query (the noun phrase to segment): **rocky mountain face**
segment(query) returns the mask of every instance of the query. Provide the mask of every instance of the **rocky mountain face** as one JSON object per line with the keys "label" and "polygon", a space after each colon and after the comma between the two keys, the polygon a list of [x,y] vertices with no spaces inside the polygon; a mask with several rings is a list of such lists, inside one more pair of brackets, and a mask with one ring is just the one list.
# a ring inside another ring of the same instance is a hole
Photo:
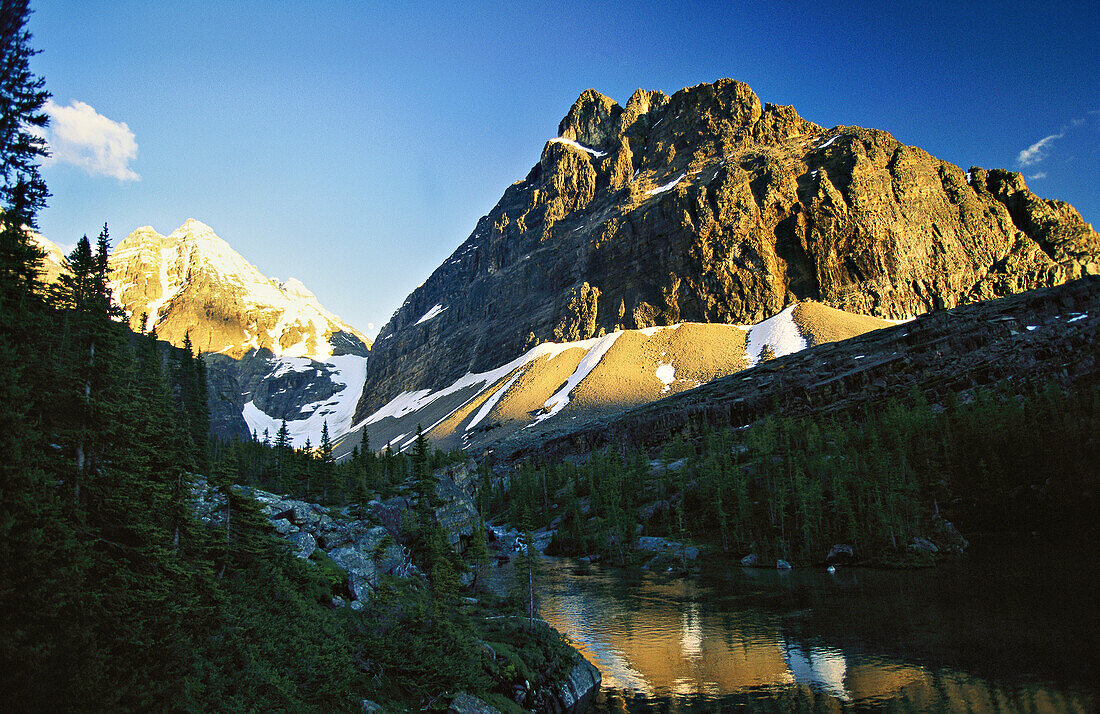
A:
{"label": "rocky mountain face", "polygon": [[27,232],[32,242],[46,252],[41,265],[42,270],[40,277],[43,282],[48,284],[56,281],[63,268],[65,257],[63,252],[59,246],[35,231],[29,230]]}
{"label": "rocky mountain face", "polygon": [[405,302],[381,331],[368,366],[355,421],[365,420],[399,395],[446,388],[467,374],[487,373],[541,343],[589,340],[623,329],[644,329],[687,322],[753,325],[807,298],[851,313],[896,319],[1064,282],[1100,271],[1100,238],[1070,205],[1034,196],[1019,173],[973,168],[967,171],[899,142],[885,131],[843,126],[826,129],[803,119],[791,107],[763,104],[746,84],[726,79],[666,94],[638,89],[624,107],[591,89],[580,95],[526,178],[512,185],[470,236]]}

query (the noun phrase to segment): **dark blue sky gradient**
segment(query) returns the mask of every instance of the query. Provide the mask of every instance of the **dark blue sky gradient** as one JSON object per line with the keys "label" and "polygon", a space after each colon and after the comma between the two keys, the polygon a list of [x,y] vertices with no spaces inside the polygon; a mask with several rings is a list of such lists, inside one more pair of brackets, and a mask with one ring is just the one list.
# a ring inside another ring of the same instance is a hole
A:
{"label": "dark blue sky gradient", "polygon": [[[952,163],[1023,170],[1036,194],[1072,202],[1090,222],[1100,221],[1100,15],[1099,4],[726,2],[536,3],[254,3],[70,2],[32,2],[34,45],[43,50],[33,63],[60,105],[78,99],[133,130],[140,150],[132,166],[142,180],[123,183],[59,163],[45,170],[54,198],[40,221],[45,235],[66,245],[108,221],[117,240],[146,223],[166,233],[191,216],[205,222],[268,275],[300,278],[325,305],[362,329],[381,326],[404,299],[467,235],[511,183],[524,177],[578,94],[591,86],[623,104],[636,87],[672,91],[727,76],[749,83],[763,101],[793,105],[803,117],[828,127],[844,124],[881,128]],[[1018,166],[1018,153],[1046,136],[1056,135],[1043,162]]]}

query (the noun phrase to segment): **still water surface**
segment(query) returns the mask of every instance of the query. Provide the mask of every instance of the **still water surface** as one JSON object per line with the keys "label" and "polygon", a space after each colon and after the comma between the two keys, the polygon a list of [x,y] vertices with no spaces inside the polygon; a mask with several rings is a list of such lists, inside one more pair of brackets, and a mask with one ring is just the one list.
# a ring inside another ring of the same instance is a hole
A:
{"label": "still water surface", "polygon": [[748,708],[765,711],[840,711],[845,710],[1019,712],[1094,712],[1100,704],[1096,564],[1063,549],[1042,549],[996,538],[976,542],[966,562],[913,571],[842,569],[832,576],[821,569],[770,570],[714,567],[694,578],[581,565],[569,559],[545,560],[541,608],[545,619],[564,633],[602,672],[604,686],[595,709],[604,712],[702,712]]}

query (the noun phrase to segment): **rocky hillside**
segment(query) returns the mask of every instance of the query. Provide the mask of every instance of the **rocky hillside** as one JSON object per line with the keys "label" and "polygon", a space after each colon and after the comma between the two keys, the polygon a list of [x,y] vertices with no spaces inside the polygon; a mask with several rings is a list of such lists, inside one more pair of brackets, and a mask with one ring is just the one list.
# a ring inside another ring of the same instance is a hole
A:
{"label": "rocky hillside", "polygon": [[892,325],[886,320],[843,312],[814,301],[791,305],[778,314],[753,326],[695,323],[617,331],[585,340],[536,345],[514,360],[485,372],[469,373],[442,389],[403,392],[355,426],[353,432],[338,445],[337,454],[347,452],[365,436],[375,450],[389,444],[395,450],[405,450],[415,441],[418,424],[439,448],[462,448],[474,453],[519,437],[535,439],[558,430],[572,428],[675,394],[772,359],[797,352],[810,346],[843,339]]}
{"label": "rocky hillside", "polygon": [[1051,383],[1089,393],[1100,385],[1100,277],[1091,276],[1063,285],[923,315],[911,322],[822,345],[755,366],[742,374],[718,379],[689,392],[580,425],[559,424],[558,431],[535,438],[519,433],[498,445],[498,454],[519,458],[535,455],[552,457],[587,453],[616,443],[645,448],[658,447],[676,435],[686,433],[692,424],[740,427],[770,415],[862,415],[867,408],[893,398],[904,401],[917,391],[931,404],[972,401],[977,389],[1007,383],[1020,395]]}
{"label": "rocky hillside", "polygon": [[28,234],[35,245],[46,252],[41,265],[42,269],[40,277],[47,284],[54,282],[62,272],[65,257],[60,247],[37,232],[28,230]]}
{"label": "rocky hillside", "polygon": [[1063,282],[1100,271],[1100,238],[1070,205],[1034,196],[1019,173],[973,168],[967,171],[899,142],[885,131],[843,126],[826,129],[799,117],[792,107],[763,104],[746,84],[726,79],[666,94],[638,89],[624,107],[591,89],[581,94],[525,179],[512,185],[470,236],[405,302],[381,331],[370,361],[355,420],[365,420],[400,394],[444,389],[466,375],[491,371],[542,343],[597,339],[621,329],[643,329],[686,322],[756,324],[807,298],[849,312],[896,319]]}

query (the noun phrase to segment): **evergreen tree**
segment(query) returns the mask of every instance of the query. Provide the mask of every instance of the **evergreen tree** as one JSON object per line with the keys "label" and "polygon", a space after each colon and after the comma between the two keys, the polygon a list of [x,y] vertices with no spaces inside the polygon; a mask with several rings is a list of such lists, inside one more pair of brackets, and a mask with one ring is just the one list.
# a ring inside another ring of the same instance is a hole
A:
{"label": "evergreen tree", "polygon": [[323,423],[320,446],[319,446],[317,470],[322,490],[322,501],[328,504],[328,489],[332,480],[333,472],[333,447],[329,435],[327,419]]}

